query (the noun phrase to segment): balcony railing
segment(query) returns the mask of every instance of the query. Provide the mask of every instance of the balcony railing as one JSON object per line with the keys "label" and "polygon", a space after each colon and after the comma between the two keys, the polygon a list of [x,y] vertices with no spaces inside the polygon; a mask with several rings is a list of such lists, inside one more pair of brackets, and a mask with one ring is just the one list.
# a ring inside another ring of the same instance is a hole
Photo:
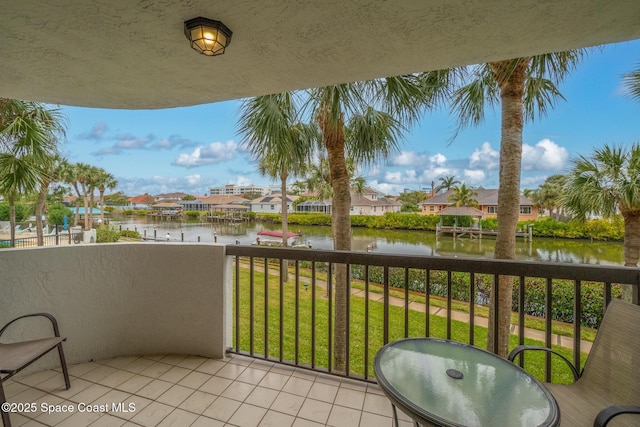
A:
{"label": "balcony railing", "polygon": [[[242,246],[227,246],[226,254],[234,257],[234,327],[232,352],[329,373],[374,381],[372,365],[376,351],[387,342],[409,336],[436,336],[485,347],[487,328],[496,328],[486,320],[489,290],[501,275],[514,276],[512,347],[536,338],[548,347],[560,345],[577,366],[581,367],[590,348],[589,337],[593,335],[609,301],[623,294],[638,305],[640,270],[634,268],[568,264],[546,264],[516,261],[370,254],[365,253]],[[338,265],[347,265],[347,318],[346,369],[338,373],[333,365],[335,298],[336,291],[334,273]],[[551,358],[544,357],[541,377],[549,382],[554,370]],[[531,288],[538,288],[537,299],[531,296]],[[287,265],[288,280],[281,274]],[[591,307],[595,299],[597,308]]]}

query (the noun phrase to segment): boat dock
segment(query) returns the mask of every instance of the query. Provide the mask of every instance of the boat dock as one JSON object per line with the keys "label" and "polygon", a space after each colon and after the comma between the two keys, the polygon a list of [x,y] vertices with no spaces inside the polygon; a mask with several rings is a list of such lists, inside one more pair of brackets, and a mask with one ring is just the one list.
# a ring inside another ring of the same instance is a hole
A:
{"label": "boat dock", "polygon": [[[455,238],[467,237],[471,239],[482,239],[483,236],[497,236],[498,232],[497,230],[484,230],[480,227],[471,227],[449,226],[443,226],[439,224],[436,224],[436,236],[445,235],[451,235]],[[516,231],[516,237],[522,237],[526,241],[532,241],[532,225],[529,226],[527,231]]]}

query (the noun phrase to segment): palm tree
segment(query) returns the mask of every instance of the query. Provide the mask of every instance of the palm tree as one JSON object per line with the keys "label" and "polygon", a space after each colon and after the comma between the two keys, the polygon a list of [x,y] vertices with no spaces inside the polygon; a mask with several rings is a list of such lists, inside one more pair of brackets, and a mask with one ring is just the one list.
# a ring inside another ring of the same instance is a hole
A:
{"label": "palm tree", "polygon": [[[331,184],[331,179],[329,162],[326,156],[321,154],[318,160],[308,165],[307,170],[307,174],[306,187],[310,190],[316,192],[316,197],[320,200],[328,200],[333,198],[333,190]],[[366,179],[361,176],[355,176],[357,167],[353,159],[346,159],[346,165],[350,178],[350,188],[352,193],[361,194],[366,186]]]}
{"label": "palm tree", "polygon": [[57,153],[57,137],[63,135],[65,131],[63,117],[58,109],[47,108],[42,104],[4,98],[0,98],[0,194],[6,195],[9,205],[11,230],[10,245],[15,246],[15,200],[21,194],[35,190],[45,174],[41,165]]}
{"label": "palm tree", "polygon": [[[500,103],[502,113],[497,218],[499,226],[496,242],[495,259],[513,259],[515,255],[515,235],[519,214],[520,181],[522,154],[522,137],[524,122],[533,120],[536,115],[545,115],[558,98],[563,98],[557,87],[562,80],[574,69],[584,55],[584,49],[493,62],[466,68],[467,82],[455,90],[453,98],[453,107],[458,116],[458,132],[469,125],[477,125],[483,121],[486,104],[491,107]],[[487,349],[506,358],[508,352],[513,283],[512,276],[500,276],[497,289],[491,289],[490,324],[498,327],[489,329],[487,340]],[[496,301],[496,291],[499,297]]]}
{"label": "palm tree", "polygon": [[[321,145],[327,154],[330,167],[331,186],[333,191],[332,204],[332,219],[334,246],[335,250],[351,250],[350,193],[350,177],[345,159],[351,158],[359,165],[369,165],[387,156],[396,149],[398,141],[406,125],[416,120],[425,104],[433,100],[428,96],[439,92],[433,91],[433,76],[424,74],[328,86],[309,90],[304,93],[305,103],[320,131]],[[348,290],[346,265],[338,265],[335,270],[335,279],[334,365],[337,372],[344,371],[346,366],[347,306]],[[281,134],[286,127],[276,123],[265,123],[265,128],[273,128],[276,135]],[[278,137],[274,136],[272,141],[278,141]]]}
{"label": "palm tree", "polygon": [[560,220],[562,200],[563,186],[565,175],[556,174],[548,177],[538,190],[538,196],[540,203],[544,208],[549,210],[550,217],[555,210],[556,215],[556,220]]}
{"label": "palm tree", "polygon": [[573,162],[573,166],[567,177],[564,190],[563,205],[580,220],[584,220],[591,214],[601,215],[605,217],[610,217],[618,213],[622,215],[624,222],[624,244],[625,266],[636,267],[640,256],[640,144],[636,143],[629,148],[613,147],[606,145],[602,148],[594,150],[591,158],[581,156]]}
{"label": "palm tree", "polygon": [[455,179],[455,176],[445,176],[439,178],[440,184],[436,187],[435,188],[435,193],[437,193],[443,190],[447,191],[452,188],[457,184],[461,184],[461,182],[460,181]]}
{"label": "palm tree", "polygon": [[105,206],[104,199],[104,194],[106,189],[112,190],[116,188],[118,184],[118,182],[113,175],[107,172],[103,169],[99,169],[96,178],[96,185],[99,191],[99,201],[101,213],[100,214],[100,221],[103,225],[105,220],[104,215]]}
{"label": "palm tree", "polygon": [[466,187],[466,183],[461,185],[453,188],[452,194],[448,197],[448,201],[452,202],[457,207],[478,207],[477,195],[477,191],[472,188]]}
{"label": "palm tree", "polygon": [[[295,101],[295,95],[291,93],[281,93],[253,98],[244,101],[241,108],[242,113],[239,122],[239,133],[243,136],[244,144],[255,160],[258,160],[258,168],[261,174],[280,179],[282,202],[281,206],[282,232],[282,246],[287,247],[288,231],[287,180],[289,176],[300,176],[304,174],[307,165],[312,151],[317,143],[317,128],[298,122],[298,112]],[[286,270],[284,270],[286,280]]]}
{"label": "palm tree", "polygon": [[50,184],[60,179],[62,170],[67,166],[67,160],[57,155],[49,158],[49,161],[42,164],[45,169],[45,172],[40,182],[38,196],[35,209],[36,227],[38,246],[44,246],[44,241],[42,219],[45,210],[44,208],[46,203]]}
{"label": "palm tree", "polygon": [[627,73],[623,77],[623,83],[625,87],[629,90],[631,97],[637,100],[640,100],[640,68]]}

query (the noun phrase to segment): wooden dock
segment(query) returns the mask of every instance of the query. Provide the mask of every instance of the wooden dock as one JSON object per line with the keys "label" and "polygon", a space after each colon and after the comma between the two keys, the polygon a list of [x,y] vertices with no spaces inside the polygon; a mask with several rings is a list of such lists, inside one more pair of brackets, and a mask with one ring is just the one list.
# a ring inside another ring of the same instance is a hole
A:
{"label": "wooden dock", "polygon": [[[448,226],[442,226],[436,223],[436,236],[445,235],[451,235],[455,238],[460,238],[467,237],[471,239],[482,239],[483,236],[497,236],[498,231],[494,230],[484,230],[480,227],[470,227]],[[529,226],[528,231],[516,231],[516,237],[521,237],[525,240],[532,240],[532,226]]]}

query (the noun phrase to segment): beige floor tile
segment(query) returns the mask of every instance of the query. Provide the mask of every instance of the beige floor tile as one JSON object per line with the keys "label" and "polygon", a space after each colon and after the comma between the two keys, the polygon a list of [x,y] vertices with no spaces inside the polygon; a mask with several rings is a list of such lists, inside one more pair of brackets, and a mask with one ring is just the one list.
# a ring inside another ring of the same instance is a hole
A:
{"label": "beige floor tile", "polygon": [[290,376],[294,373],[297,368],[290,366],[283,365],[279,364],[274,364],[270,371],[270,372],[277,373],[285,375]]}
{"label": "beige floor tile", "polygon": [[111,390],[98,398],[90,403],[97,405],[107,405],[110,409],[114,404],[117,405],[122,403],[126,404],[132,395],[128,393],[118,390]]}
{"label": "beige floor tile", "polygon": [[303,397],[282,392],[277,396],[270,409],[294,416],[296,416],[303,404],[305,399]]}
{"label": "beige floor tile", "polygon": [[234,380],[246,369],[246,366],[237,364],[227,363],[226,365],[216,372],[216,376],[217,376]]}
{"label": "beige floor tile", "polygon": [[[126,422],[126,420],[119,418],[109,414],[106,414],[101,417],[91,424],[91,427],[119,427],[123,426]],[[69,426],[72,427],[74,426]]]}
{"label": "beige floor tile", "polygon": [[304,379],[311,381],[315,381],[317,377],[318,373],[305,369],[298,368],[293,372],[292,376]]}
{"label": "beige floor tile", "polygon": [[229,363],[240,365],[247,367],[248,366],[252,363],[254,359],[252,357],[240,355],[235,354],[230,357],[225,358],[225,360]]}
{"label": "beige floor tile", "polygon": [[153,355],[144,355],[143,358],[149,359],[154,361],[158,361],[168,355],[165,354],[157,354]]}
{"label": "beige floor tile", "polygon": [[224,423],[218,420],[203,416],[199,416],[196,420],[191,426],[192,427],[223,427]]}
{"label": "beige floor tile", "polygon": [[319,423],[305,419],[301,418],[296,418],[294,422],[292,427],[321,427],[325,426],[325,424]]}
{"label": "beige floor tile", "polygon": [[319,373],[316,379],[316,382],[322,383],[339,387],[341,382],[340,378],[327,374]]}
{"label": "beige floor tile", "polygon": [[333,403],[335,399],[337,393],[339,389],[336,385],[332,385],[316,382],[312,386],[306,397],[326,402]]}
{"label": "beige floor tile", "polygon": [[268,371],[274,366],[273,362],[266,361],[264,360],[256,359],[248,366],[254,369],[256,369]]}
{"label": "beige floor tile", "polygon": [[155,363],[153,360],[144,358],[139,358],[122,368],[125,370],[138,374],[140,373]]}
{"label": "beige floor tile", "polygon": [[146,407],[154,401],[137,395],[132,395],[127,401],[127,405],[124,409],[128,412],[111,412],[110,415],[114,415],[125,420],[129,420],[142,411]]}
{"label": "beige floor tile", "polygon": [[152,402],[135,415],[131,420],[133,422],[148,427],[156,426],[157,425],[174,410],[174,407],[157,402]]}
{"label": "beige floor tile", "polygon": [[229,423],[241,427],[257,427],[260,422],[266,413],[267,409],[259,407],[244,403],[240,407],[229,420]]}
{"label": "beige floor tile", "polygon": [[30,388],[29,386],[10,380],[3,384],[4,391],[7,398],[9,401],[9,398],[22,392]]}
{"label": "beige floor tile", "polygon": [[249,395],[253,391],[255,387],[254,385],[240,382],[236,381],[229,385],[224,391],[221,395],[227,398],[237,400],[243,402]]}
{"label": "beige floor tile", "polygon": [[368,384],[367,387],[367,392],[370,393],[381,395],[384,395],[384,393],[377,384]]}
{"label": "beige floor tile", "polygon": [[58,427],[70,427],[87,426],[93,423],[103,416],[105,414],[93,412],[76,412],[69,417],[65,419],[60,423],[55,426]]}
{"label": "beige floor tile", "polygon": [[256,387],[246,399],[245,401],[246,403],[265,408],[268,408],[272,405],[279,393],[279,391],[262,387]]}
{"label": "beige floor tile", "polygon": [[247,383],[256,385],[263,379],[266,374],[266,371],[249,367],[248,366],[235,380]]}
{"label": "beige floor tile", "polygon": [[335,427],[351,427],[359,425],[361,415],[361,411],[354,409],[344,407],[340,406],[334,405],[332,409],[328,420],[327,425]]}
{"label": "beige floor tile", "polygon": [[326,423],[330,414],[332,408],[332,404],[311,399],[306,399],[303,404],[298,413],[297,417],[302,418],[316,422],[324,424]]}
{"label": "beige floor tile", "polygon": [[384,416],[392,416],[392,407],[390,401],[384,396],[373,394],[366,394],[366,396],[363,407],[364,411]]}
{"label": "beige floor tile", "polygon": [[194,389],[198,389],[205,383],[212,378],[212,375],[207,374],[195,371],[193,371],[178,382],[178,386],[179,385],[187,387]]}
{"label": "beige floor tile", "polygon": [[191,370],[195,370],[197,368],[208,359],[205,358],[200,356],[189,356],[175,365],[177,366]]}
{"label": "beige floor tile", "polygon": [[153,379],[145,376],[134,374],[134,376],[117,386],[116,388],[130,393],[136,393],[145,386],[149,384]]}
{"label": "beige floor tile", "polygon": [[60,374],[53,377],[37,385],[38,388],[61,397],[67,398],[92,384],[92,383],[81,379],[72,377],[70,378],[71,386],[69,390],[66,389],[66,385],[64,381],[64,377]]}
{"label": "beige floor tile", "polygon": [[101,385],[97,384],[93,384],[68,398],[70,400],[77,403],[90,403],[109,392],[111,389]]}
{"label": "beige floor tile", "polygon": [[96,368],[82,375],[81,378],[87,381],[94,382],[96,383],[113,374],[119,371],[118,370],[109,366],[101,365]]}
{"label": "beige floor tile", "polygon": [[136,375],[130,371],[117,370],[117,371],[106,377],[96,382],[105,386],[114,388],[128,380]]}
{"label": "beige floor tile", "polygon": [[282,389],[282,391],[306,397],[309,391],[314,383],[308,380],[292,376],[289,379],[285,385]]}
{"label": "beige floor tile", "polygon": [[167,355],[163,357],[163,358],[159,360],[163,363],[166,363],[175,366],[177,365],[188,357],[188,355],[172,354],[171,355]]}
{"label": "beige floor tile", "polygon": [[233,381],[228,379],[214,376],[198,389],[211,394],[221,395],[224,391]]}
{"label": "beige floor tile", "polygon": [[218,397],[204,412],[203,415],[212,418],[222,421],[227,422],[235,412],[239,408],[241,404],[240,402],[222,397]]}
{"label": "beige floor tile", "polygon": [[174,366],[158,378],[165,381],[171,382],[175,384],[188,375],[191,371],[187,369],[175,366]]}
{"label": "beige floor tile", "polygon": [[387,417],[367,412],[362,412],[359,427],[393,427],[393,422],[391,417]]}
{"label": "beige floor tile", "polygon": [[362,410],[365,399],[366,393],[363,391],[359,391],[340,387],[335,399],[335,403],[341,406],[347,407],[359,410]]}
{"label": "beige floor tile", "polygon": [[158,424],[158,427],[177,427],[190,426],[199,416],[199,415],[179,409],[176,409],[172,412]]}
{"label": "beige floor tile", "polygon": [[33,420],[24,416],[18,413],[11,413],[9,418],[11,423],[13,427],[20,427],[29,422]]}
{"label": "beige floor tile", "polygon": [[365,392],[367,388],[368,383],[362,381],[345,378],[346,379],[342,379],[341,383],[341,387],[344,388],[360,391]]}
{"label": "beige floor tile", "polygon": [[56,376],[62,375],[53,369],[49,370],[43,371],[19,377],[14,377],[16,381],[20,382],[22,384],[29,386],[35,386],[39,384]]}
{"label": "beige floor tile", "polygon": [[179,407],[180,408],[197,414],[201,414],[216,400],[218,396],[200,391],[196,391],[188,397]]}
{"label": "beige floor tile", "polygon": [[156,362],[140,372],[141,375],[148,376],[154,378],[158,378],[172,368],[172,366],[161,362]]}
{"label": "beige floor tile", "polygon": [[94,362],[87,362],[73,365],[68,367],[69,374],[72,376],[80,377],[88,372],[102,366]]}
{"label": "beige floor tile", "polygon": [[194,391],[193,389],[177,385],[176,384],[156,399],[156,401],[176,407],[183,403]]}
{"label": "beige floor tile", "polygon": [[216,373],[227,364],[219,360],[208,359],[195,369],[196,371],[201,372],[212,375],[216,374]]}
{"label": "beige floor tile", "polygon": [[40,401],[36,401],[40,415],[35,418],[35,420],[41,423],[54,426],[61,422],[75,413],[76,409],[76,404],[72,402],[67,401],[48,395]]}
{"label": "beige floor tile", "polygon": [[259,385],[263,387],[279,390],[282,390],[288,380],[289,380],[290,376],[285,375],[278,373],[272,372],[268,372],[260,382]]}
{"label": "beige floor tile", "polygon": [[290,427],[293,423],[295,419],[293,416],[270,410],[265,415],[261,421],[258,427]]}
{"label": "beige floor tile", "polygon": [[138,356],[121,356],[123,357],[118,357],[110,359],[96,362],[98,363],[113,367],[117,369],[121,369],[125,367],[139,358]]}
{"label": "beige floor tile", "polygon": [[159,380],[152,380],[152,381],[137,392],[135,394],[149,399],[154,400],[164,393],[170,388],[172,387],[172,384],[168,382]]}

